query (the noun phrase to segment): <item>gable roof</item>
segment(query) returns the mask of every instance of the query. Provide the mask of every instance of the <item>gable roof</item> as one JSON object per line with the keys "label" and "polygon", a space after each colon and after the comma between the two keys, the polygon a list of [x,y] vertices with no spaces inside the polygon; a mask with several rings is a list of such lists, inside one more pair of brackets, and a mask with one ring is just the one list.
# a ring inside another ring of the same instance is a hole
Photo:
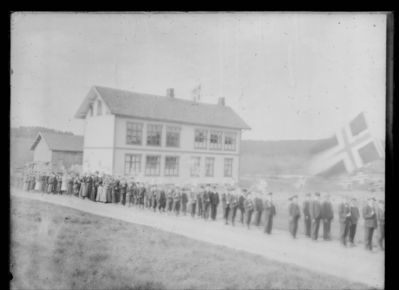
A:
{"label": "gable roof", "polygon": [[32,145],[30,150],[34,150],[41,139],[44,139],[50,150],[55,151],[83,152],[83,143],[84,139],[83,136],[73,135],[68,134],[46,133],[39,132]]}
{"label": "gable roof", "polygon": [[123,116],[142,118],[155,120],[177,122],[208,126],[212,126],[239,129],[251,129],[230,107],[223,105],[199,103],[192,101],[162,96],[140,93],[98,86],[94,86],[90,91],[75,115],[75,117],[84,119],[91,105],[96,97],[100,97],[105,103],[112,114]]}

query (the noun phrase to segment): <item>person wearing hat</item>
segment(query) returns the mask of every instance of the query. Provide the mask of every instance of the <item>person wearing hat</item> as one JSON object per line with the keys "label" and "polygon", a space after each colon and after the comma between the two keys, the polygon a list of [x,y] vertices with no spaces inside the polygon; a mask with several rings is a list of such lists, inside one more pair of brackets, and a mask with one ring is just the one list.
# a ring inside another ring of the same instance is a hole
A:
{"label": "person wearing hat", "polygon": [[230,198],[231,193],[227,190],[224,190],[221,196],[221,200],[223,211],[223,217],[225,221],[225,224],[228,225],[228,219],[230,208],[230,204],[231,196]]}
{"label": "person wearing hat", "polygon": [[215,187],[214,185],[213,190],[210,195],[210,206],[211,216],[211,220],[215,221],[216,219],[217,213],[217,209],[219,202],[219,194],[216,189],[216,185]]}
{"label": "person wearing hat", "polygon": [[176,187],[174,191],[173,198],[173,211],[175,212],[176,216],[178,216],[180,212],[181,204],[182,195],[181,197],[181,191],[179,187]]}
{"label": "person wearing hat", "polygon": [[202,208],[203,202],[202,203],[203,197],[203,188],[201,185],[201,187],[196,193],[196,199],[197,215],[198,217],[202,217],[203,211],[203,206]]}
{"label": "person wearing hat", "polygon": [[320,224],[321,216],[321,208],[320,197],[320,193],[316,192],[314,195],[314,199],[311,204],[310,211],[311,216],[312,220],[312,238],[313,240],[317,240],[318,238],[318,233]]}
{"label": "person wearing hat", "polygon": [[305,233],[305,234],[307,237],[311,237],[311,224],[312,224],[311,220],[310,209],[312,200],[311,199],[311,194],[307,192],[305,201],[303,203],[302,209],[304,217]]}
{"label": "person wearing hat", "polygon": [[375,198],[371,197],[367,199],[367,203],[364,207],[363,210],[363,214],[365,230],[365,246],[366,250],[372,251],[372,246],[373,234],[376,227],[377,229],[377,217],[374,202],[375,204]]}
{"label": "person wearing hat", "polygon": [[189,190],[188,197],[188,202],[190,214],[193,219],[195,217],[196,209],[196,194],[194,188],[190,188]]}
{"label": "person wearing hat", "polygon": [[324,200],[321,205],[321,217],[323,221],[323,239],[327,241],[332,239],[331,238],[331,221],[333,220],[334,216],[333,206],[330,200],[330,198],[329,194],[326,194]]}
{"label": "person wearing hat", "polygon": [[120,189],[120,203],[121,205],[125,205],[127,202],[126,203],[126,198],[128,187],[128,185],[126,179],[125,179],[121,182]]}
{"label": "person wearing hat", "polygon": [[203,218],[206,220],[208,220],[209,216],[210,206],[210,194],[211,196],[210,184],[207,184],[205,191],[203,193],[203,197],[202,202],[203,200]]}
{"label": "person wearing hat", "polygon": [[167,210],[170,214],[172,212],[173,206],[173,199],[174,195],[173,190],[172,188],[168,188],[166,196],[167,200]]}
{"label": "person wearing hat", "polygon": [[298,225],[298,221],[301,215],[299,205],[297,201],[297,195],[293,195],[293,196],[289,198],[290,202],[289,209],[289,230],[293,238],[295,239],[296,237]]}
{"label": "person wearing hat", "polygon": [[267,196],[267,198],[264,204],[265,219],[265,225],[264,232],[268,234],[271,234],[273,226],[273,219],[276,214],[276,208],[273,202],[272,197],[273,193],[271,192],[269,192]]}
{"label": "person wearing hat", "polygon": [[187,188],[183,187],[185,188],[182,188],[181,198],[182,210],[183,215],[186,215],[187,213],[187,207],[188,199]]}
{"label": "person wearing hat", "polygon": [[154,185],[151,190],[151,205],[154,212],[156,212],[156,211],[158,207],[158,190],[159,192],[158,187],[157,185]]}
{"label": "person wearing hat", "polygon": [[234,188],[229,189],[231,190],[230,208],[231,214],[231,222],[234,227],[235,225],[235,221],[238,205],[238,197],[234,189]]}
{"label": "person wearing hat", "polygon": [[384,250],[385,232],[385,205],[383,200],[379,200],[377,208],[377,212],[378,230],[379,228],[378,234],[379,232],[378,239],[378,244],[381,250]]}
{"label": "person wearing hat", "polygon": [[350,219],[349,236],[350,246],[353,247],[355,246],[354,240],[356,232],[358,220],[360,216],[360,212],[358,207],[356,204],[356,198],[352,198],[350,204]]}
{"label": "person wearing hat", "polygon": [[163,186],[158,190],[157,194],[157,198],[158,208],[159,212],[165,212],[166,204],[166,196],[164,187]]}
{"label": "person wearing hat", "polygon": [[255,211],[254,222],[256,226],[259,226],[261,221],[262,213],[264,209],[263,205],[263,201],[260,193],[256,193],[254,199]]}
{"label": "person wearing hat", "polygon": [[340,225],[340,241],[342,245],[342,246],[346,247],[347,245],[347,240],[350,232],[351,216],[351,210],[348,197],[344,197],[338,208],[339,221]]}
{"label": "person wearing hat", "polygon": [[250,228],[250,226],[252,214],[254,210],[254,206],[252,198],[252,194],[250,192],[246,197],[244,204],[245,212],[245,222],[248,229]]}
{"label": "person wearing hat", "polygon": [[244,223],[244,219],[245,209],[244,204],[245,200],[245,196],[244,196],[247,191],[246,189],[242,189],[244,190],[239,190],[238,198],[238,202],[237,209],[240,210],[240,219],[242,226]]}
{"label": "person wearing hat", "polygon": [[144,209],[145,205],[146,188],[144,184],[145,183],[140,183],[140,188],[138,190],[138,202],[139,208],[140,208]]}

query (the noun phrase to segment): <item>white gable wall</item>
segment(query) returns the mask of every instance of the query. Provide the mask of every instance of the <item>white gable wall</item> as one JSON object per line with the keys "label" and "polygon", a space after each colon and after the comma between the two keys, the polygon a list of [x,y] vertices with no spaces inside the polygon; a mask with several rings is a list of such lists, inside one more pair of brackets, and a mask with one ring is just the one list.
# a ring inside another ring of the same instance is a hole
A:
{"label": "white gable wall", "polygon": [[[110,114],[108,109],[105,104],[101,99],[96,99],[93,104],[93,116],[87,115],[85,121],[84,141],[83,162],[83,172],[92,172],[96,171],[108,173],[112,173],[113,167],[114,132],[115,122],[115,116]],[[102,115],[97,115],[97,100],[102,101]]]}
{"label": "white gable wall", "polygon": [[43,138],[41,138],[41,139],[36,146],[34,150],[33,159],[34,162],[51,162],[52,154],[52,152]]}

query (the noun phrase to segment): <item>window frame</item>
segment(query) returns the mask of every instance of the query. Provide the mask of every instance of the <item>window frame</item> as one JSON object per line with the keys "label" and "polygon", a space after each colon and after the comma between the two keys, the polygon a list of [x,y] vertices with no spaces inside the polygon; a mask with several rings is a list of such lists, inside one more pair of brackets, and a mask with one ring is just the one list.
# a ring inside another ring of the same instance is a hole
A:
{"label": "window frame", "polygon": [[[173,177],[178,177],[179,175],[179,160],[180,160],[179,156],[165,156],[164,172],[164,176]],[[173,158],[176,159],[175,166],[175,168],[167,168],[168,164],[167,159],[171,158],[169,159]]]}
{"label": "window frame", "polygon": [[[146,155],[145,162],[145,166],[144,170],[145,176],[160,176],[161,162],[161,155]],[[157,168],[155,168],[154,173],[151,168],[148,168],[148,163],[149,165],[148,158],[152,158],[156,157],[158,159]],[[150,172],[148,171],[151,170]]]}
{"label": "window frame", "polygon": [[[180,148],[181,132],[181,127],[175,126],[166,126],[166,138],[165,145],[166,147],[175,148]],[[170,135],[168,134],[178,134],[176,142],[178,144],[174,145],[169,144],[169,140]]]}
{"label": "window frame", "polygon": [[[197,149],[207,149],[208,141],[208,129],[196,128],[194,132],[194,148]],[[197,137],[197,132],[205,133],[204,134],[203,140],[202,142],[198,142],[196,141]]]}
{"label": "window frame", "polygon": [[[132,173],[136,174],[141,172],[142,155],[141,154],[129,153],[125,153],[124,166],[124,175],[127,176],[132,175]],[[138,170],[132,170],[134,166],[136,169],[137,165],[137,162],[138,164]],[[129,170],[127,173],[127,164],[129,164]],[[138,162],[135,158],[134,160],[133,157],[137,158],[138,156]],[[128,159],[129,157],[129,161]]]}
{"label": "window frame", "polygon": [[96,114],[97,116],[101,116],[102,114],[102,104],[101,100],[97,100],[97,110]]}
{"label": "window frame", "polygon": [[[235,159],[231,158],[224,158],[224,177],[233,177],[233,160]],[[229,165],[229,172],[231,173],[227,174],[226,173],[227,165]],[[230,163],[227,163],[228,162]]]}
{"label": "window frame", "polygon": [[[214,150],[219,151],[223,149],[223,132],[221,131],[216,131],[212,130],[214,131],[210,131],[209,138],[209,150]],[[212,135],[217,135],[218,137],[219,142],[217,143],[212,143]]]}
{"label": "window frame", "polygon": [[[224,135],[223,142],[223,146],[225,151],[236,151],[237,147],[237,133],[233,132],[225,132]],[[234,143],[226,145],[226,138],[230,138],[231,137]]]}
{"label": "window frame", "polygon": [[[126,145],[140,145],[140,147],[143,143],[143,123],[128,121],[126,123],[126,130],[125,141]],[[134,143],[129,142],[129,136],[131,136],[131,138],[136,137],[137,139],[137,136],[135,136],[134,132],[139,132],[140,138],[140,142]],[[140,129],[135,129],[135,127],[140,127]],[[133,133],[129,134],[129,132],[130,131]],[[134,128],[129,128],[129,127],[133,127]]]}
{"label": "window frame", "polygon": [[[215,161],[215,157],[205,157],[205,177],[214,177],[215,172],[214,171]],[[208,174],[208,165],[209,161],[211,161],[212,159],[211,165],[212,163],[212,173],[210,174]]]}
{"label": "window frame", "polygon": [[[146,144],[147,146],[160,147],[162,146],[162,137],[163,125],[161,124],[147,124],[146,127]],[[155,136],[150,136],[150,133],[156,133],[159,132],[159,144],[149,144],[149,138],[153,138]],[[159,130],[160,131],[151,129],[154,128],[158,128]]]}
{"label": "window frame", "polygon": [[[190,173],[190,177],[200,177],[201,175],[201,156],[191,156],[191,160]],[[194,172],[194,166],[193,159],[198,160],[198,165],[196,167],[196,171],[198,171],[199,172]]]}

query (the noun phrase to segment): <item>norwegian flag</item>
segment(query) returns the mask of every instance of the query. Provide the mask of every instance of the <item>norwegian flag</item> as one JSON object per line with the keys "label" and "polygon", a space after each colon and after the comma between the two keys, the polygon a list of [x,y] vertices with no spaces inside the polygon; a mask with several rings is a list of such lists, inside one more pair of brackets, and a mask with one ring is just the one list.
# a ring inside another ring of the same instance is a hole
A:
{"label": "norwegian flag", "polygon": [[350,173],[373,161],[384,157],[384,149],[380,140],[373,137],[369,129],[368,122],[365,113],[363,112],[358,115],[348,124],[336,132],[334,136],[325,140],[319,146],[319,148],[314,149],[312,153],[316,153],[312,159],[309,166],[309,170],[312,175],[317,175],[325,177],[329,177],[345,173]]}

